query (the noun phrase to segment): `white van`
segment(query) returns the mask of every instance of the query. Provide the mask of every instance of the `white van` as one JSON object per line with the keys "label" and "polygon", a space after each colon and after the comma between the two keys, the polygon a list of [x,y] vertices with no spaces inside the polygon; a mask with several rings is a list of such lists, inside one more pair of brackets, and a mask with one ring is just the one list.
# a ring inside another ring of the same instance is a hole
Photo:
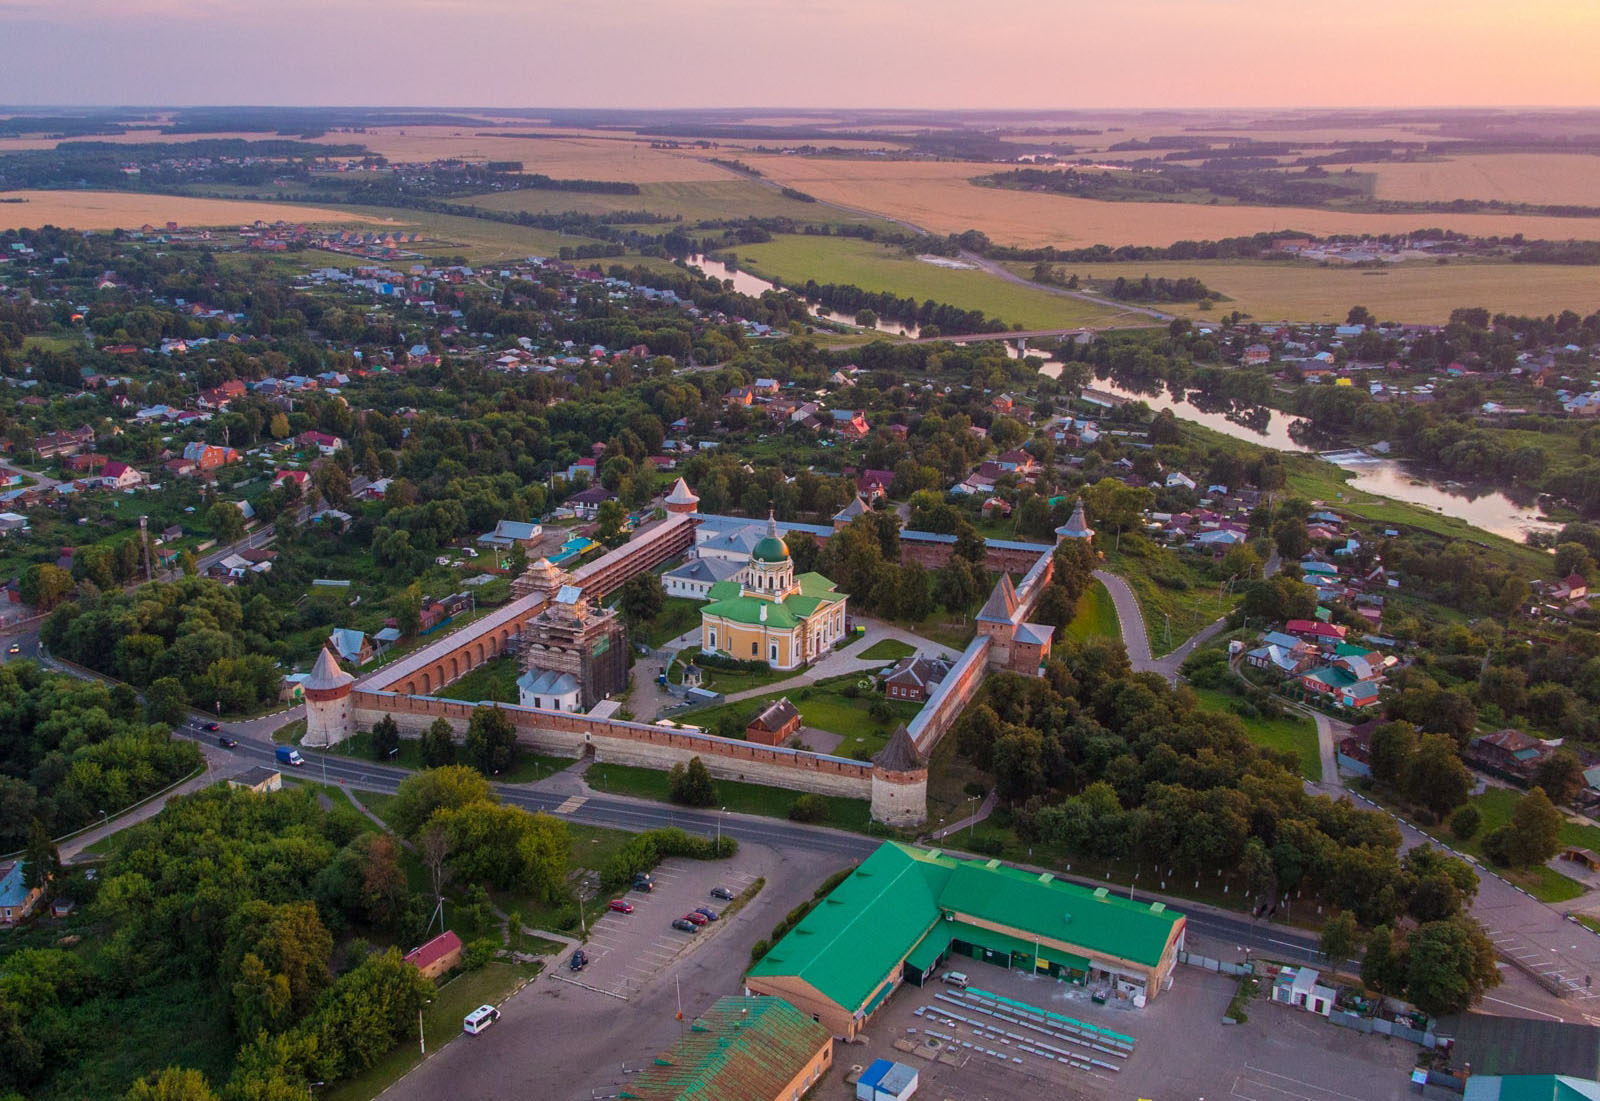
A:
{"label": "white van", "polygon": [[944,983],[963,989],[966,989],[968,985],[968,977],[965,973],[954,971],[950,971],[945,973],[941,976]]}
{"label": "white van", "polygon": [[471,1034],[477,1034],[484,1030],[500,1018],[500,1012],[495,1007],[488,1005],[483,1005],[474,1010],[464,1018],[464,1032]]}

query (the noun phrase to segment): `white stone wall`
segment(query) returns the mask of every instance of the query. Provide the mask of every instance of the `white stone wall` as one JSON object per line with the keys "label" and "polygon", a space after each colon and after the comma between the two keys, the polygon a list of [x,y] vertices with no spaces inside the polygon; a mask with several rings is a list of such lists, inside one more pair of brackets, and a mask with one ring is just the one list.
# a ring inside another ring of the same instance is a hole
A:
{"label": "white stone wall", "polygon": [[873,819],[894,826],[913,826],[922,824],[926,819],[927,788],[926,779],[915,782],[898,782],[874,775],[871,782],[871,814]]}
{"label": "white stone wall", "polygon": [[326,746],[341,742],[356,730],[349,694],[334,700],[321,701],[305,700],[307,728],[303,741],[305,745]]}

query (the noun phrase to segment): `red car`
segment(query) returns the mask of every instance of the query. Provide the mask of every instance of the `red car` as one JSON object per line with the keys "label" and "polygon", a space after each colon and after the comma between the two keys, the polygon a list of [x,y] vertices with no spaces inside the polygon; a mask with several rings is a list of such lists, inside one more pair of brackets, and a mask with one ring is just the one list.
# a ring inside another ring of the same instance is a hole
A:
{"label": "red car", "polygon": [[633,904],[621,899],[614,899],[609,903],[608,908],[611,911],[626,914],[632,913],[634,909]]}
{"label": "red car", "polygon": [[708,920],[704,915],[697,912],[691,912],[683,915],[683,920],[686,920],[697,926],[702,926],[706,924]]}

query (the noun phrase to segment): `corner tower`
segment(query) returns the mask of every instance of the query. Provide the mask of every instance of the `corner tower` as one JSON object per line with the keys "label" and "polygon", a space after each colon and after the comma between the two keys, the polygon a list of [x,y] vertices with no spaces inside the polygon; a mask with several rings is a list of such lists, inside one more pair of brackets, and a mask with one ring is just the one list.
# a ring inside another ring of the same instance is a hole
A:
{"label": "corner tower", "polygon": [[303,686],[305,701],[307,729],[303,740],[306,745],[329,746],[342,741],[353,732],[354,722],[350,698],[355,678],[340,667],[328,649],[324,647]]}

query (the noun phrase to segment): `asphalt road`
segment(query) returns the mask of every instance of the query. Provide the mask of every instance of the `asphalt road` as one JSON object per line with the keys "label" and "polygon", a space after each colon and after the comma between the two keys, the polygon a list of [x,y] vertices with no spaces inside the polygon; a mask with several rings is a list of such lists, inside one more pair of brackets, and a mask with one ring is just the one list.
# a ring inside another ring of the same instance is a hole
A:
{"label": "asphalt road", "polygon": [[[741,841],[783,852],[803,852],[836,857],[846,861],[863,859],[882,843],[879,838],[751,815],[720,814],[623,797],[592,794],[562,818],[583,824],[635,831],[673,826],[708,836],[716,833],[720,816],[722,832]],[[1165,898],[1169,905],[1189,915],[1189,926],[1201,935],[1307,962],[1318,961],[1316,937],[1298,930],[1195,909],[1176,898]],[[306,780],[346,785],[357,790],[393,793],[411,773],[407,769],[300,749],[307,764],[296,769],[279,767]],[[572,797],[566,791],[543,791],[539,785],[495,785],[496,793],[508,803],[533,811],[553,812]],[[240,743],[232,752],[242,768],[275,762],[275,748],[267,737],[250,733],[236,724],[224,724],[224,729]],[[181,736],[214,742],[217,735],[203,730],[201,719],[177,731]],[[1092,888],[1105,885],[1056,872],[1056,876]],[[1137,897],[1157,898],[1142,891]]]}

